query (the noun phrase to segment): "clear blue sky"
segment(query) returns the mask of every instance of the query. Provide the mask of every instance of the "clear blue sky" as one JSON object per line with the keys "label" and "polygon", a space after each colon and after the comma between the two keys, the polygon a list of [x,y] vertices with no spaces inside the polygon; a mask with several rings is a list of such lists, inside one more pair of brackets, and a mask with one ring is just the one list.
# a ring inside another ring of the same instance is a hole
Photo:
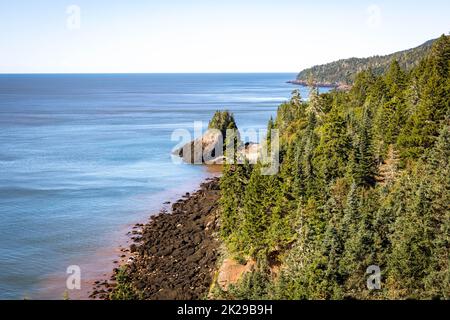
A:
{"label": "clear blue sky", "polygon": [[[213,1],[209,0],[167,0],[163,1],[141,0],[66,0],[0,0],[0,73],[59,72],[296,72],[305,67],[353,56],[360,57],[388,53],[416,46],[427,40],[450,31],[450,1],[429,0],[425,1],[360,1],[242,0]],[[80,9],[79,20],[76,7]]]}

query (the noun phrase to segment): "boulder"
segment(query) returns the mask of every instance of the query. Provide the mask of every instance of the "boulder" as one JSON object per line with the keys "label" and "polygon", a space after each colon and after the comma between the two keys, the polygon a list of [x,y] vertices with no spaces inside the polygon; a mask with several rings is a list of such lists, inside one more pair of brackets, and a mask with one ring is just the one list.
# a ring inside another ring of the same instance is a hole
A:
{"label": "boulder", "polygon": [[173,154],[178,156],[182,158],[186,163],[195,164],[219,164],[223,163],[224,158],[223,151],[223,139],[222,134],[220,130],[214,129],[208,129],[205,134],[201,137],[186,144],[182,147],[173,151]]}
{"label": "boulder", "polygon": [[[208,129],[206,133],[201,137],[186,144],[182,147],[173,151],[173,154],[182,158],[186,163],[193,164],[221,165],[228,161],[224,154],[224,145],[222,133],[216,129]],[[262,146],[256,143],[247,143],[244,145],[242,144],[238,146],[237,155],[238,162],[242,162],[246,158],[250,163],[255,164],[261,152]]]}

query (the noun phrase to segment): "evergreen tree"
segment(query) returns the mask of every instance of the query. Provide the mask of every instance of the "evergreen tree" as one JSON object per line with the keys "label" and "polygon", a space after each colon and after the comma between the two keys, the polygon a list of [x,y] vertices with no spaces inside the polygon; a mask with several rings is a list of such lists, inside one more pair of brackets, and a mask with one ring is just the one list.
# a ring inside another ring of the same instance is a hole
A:
{"label": "evergreen tree", "polygon": [[373,148],[372,140],[370,116],[365,112],[359,132],[358,140],[355,144],[356,146],[355,151],[354,149],[355,154],[353,162],[353,169],[352,173],[355,181],[358,186],[370,187],[374,186],[376,182],[377,170]]}
{"label": "evergreen tree", "polygon": [[253,257],[258,257],[259,253],[267,248],[266,234],[265,234],[268,227],[269,217],[267,210],[267,197],[266,190],[267,185],[266,180],[267,176],[262,176],[260,173],[260,164],[257,164],[252,173],[247,187],[245,191],[243,206],[242,242],[242,247],[245,253],[249,254]]}
{"label": "evergreen tree", "polygon": [[444,35],[434,43],[430,54],[420,66],[413,72],[418,80],[418,101],[410,113],[407,123],[398,139],[398,142],[402,148],[401,152],[403,157],[407,159],[416,159],[423,155],[424,151],[432,147],[439,133],[439,129],[445,116],[449,114],[450,106],[450,77],[449,73],[450,43],[450,37]]}

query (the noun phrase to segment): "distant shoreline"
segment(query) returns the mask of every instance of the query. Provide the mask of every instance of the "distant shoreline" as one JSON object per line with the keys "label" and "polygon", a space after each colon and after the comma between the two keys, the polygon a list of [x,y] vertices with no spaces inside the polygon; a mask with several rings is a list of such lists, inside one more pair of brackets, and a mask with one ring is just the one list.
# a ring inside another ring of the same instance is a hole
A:
{"label": "distant shoreline", "polygon": [[[318,82],[314,82],[313,85],[317,87],[328,88],[330,88],[335,89],[341,91],[346,91],[350,90],[352,86],[350,85],[345,84],[341,83]],[[306,87],[310,86],[310,85],[308,81],[295,79],[296,80],[291,80],[287,81],[287,83]]]}

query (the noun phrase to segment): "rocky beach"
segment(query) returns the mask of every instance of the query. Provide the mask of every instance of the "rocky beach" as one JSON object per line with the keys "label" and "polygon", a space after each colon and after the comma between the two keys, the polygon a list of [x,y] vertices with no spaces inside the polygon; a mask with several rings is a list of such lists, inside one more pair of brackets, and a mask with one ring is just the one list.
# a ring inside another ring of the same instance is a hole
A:
{"label": "rocky beach", "polygon": [[97,299],[110,299],[125,287],[130,297],[145,299],[201,299],[207,296],[217,265],[217,260],[219,256],[218,222],[219,178],[208,178],[194,194],[187,193],[183,198],[172,204],[170,212],[164,210],[157,215],[151,217],[149,222],[145,225],[137,224],[132,232],[134,242],[121,257],[129,259],[123,264],[114,270],[114,275],[107,281],[96,281],[90,298]]}

